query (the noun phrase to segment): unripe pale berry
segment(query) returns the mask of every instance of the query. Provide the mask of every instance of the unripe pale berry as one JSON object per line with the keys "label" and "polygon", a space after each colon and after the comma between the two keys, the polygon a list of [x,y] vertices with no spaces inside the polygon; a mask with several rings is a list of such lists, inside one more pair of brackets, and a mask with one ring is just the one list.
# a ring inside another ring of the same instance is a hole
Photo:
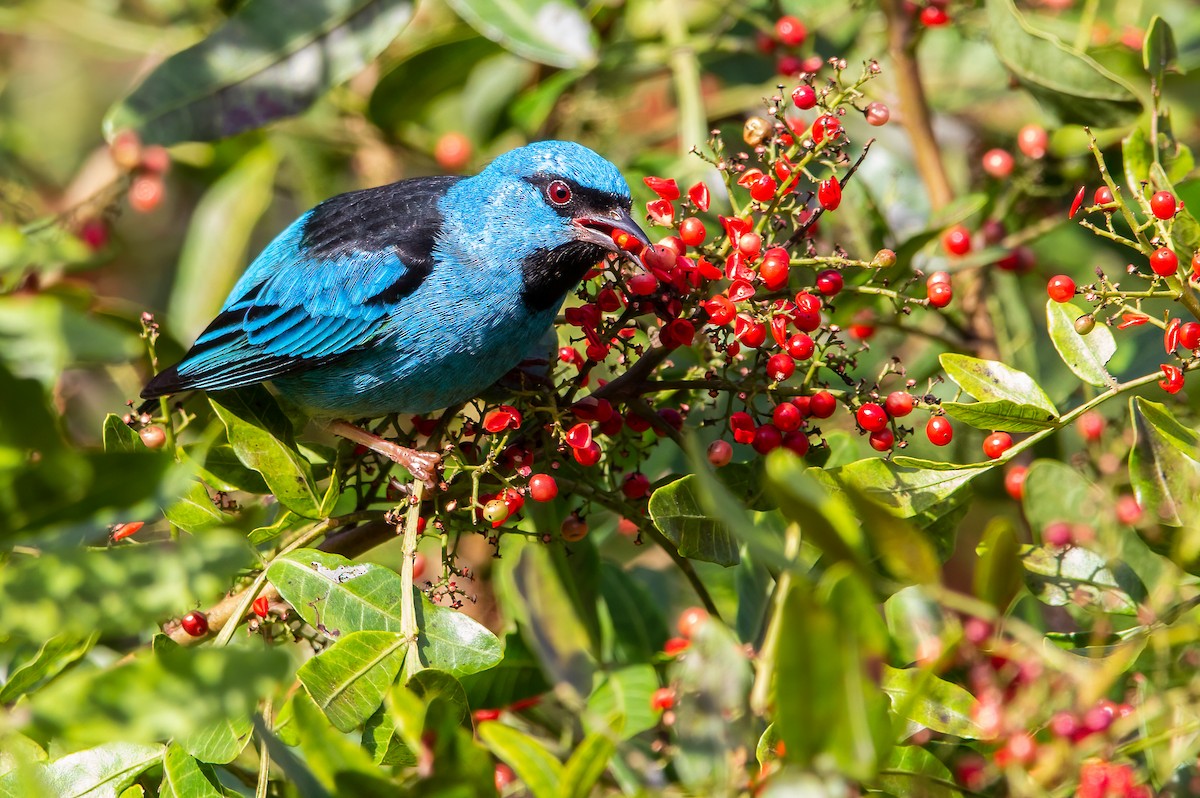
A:
{"label": "unripe pale berry", "polygon": [[149,426],[139,431],[139,436],[144,445],[148,448],[155,449],[161,448],[165,444],[166,438],[165,430],[158,426]]}
{"label": "unripe pale berry", "polygon": [[723,440],[715,440],[707,447],[707,458],[710,464],[718,468],[726,465],[732,460],[733,450],[731,444]]}

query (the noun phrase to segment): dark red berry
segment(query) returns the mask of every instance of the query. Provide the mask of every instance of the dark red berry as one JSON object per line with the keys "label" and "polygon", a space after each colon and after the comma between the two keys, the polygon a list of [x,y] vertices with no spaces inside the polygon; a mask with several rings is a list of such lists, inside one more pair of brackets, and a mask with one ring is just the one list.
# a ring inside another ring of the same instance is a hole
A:
{"label": "dark red berry", "polygon": [[622,485],[622,492],[629,500],[637,500],[643,498],[649,493],[650,485],[649,479],[643,474],[639,472],[635,472],[627,475]]}
{"label": "dark red berry", "polygon": [[1069,277],[1065,275],[1057,275],[1050,279],[1047,286],[1047,292],[1049,297],[1056,302],[1063,303],[1069,302],[1073,298],[1076,288],[1074,281]]}
{"label": "dark red berry", "polygon": [[881,452],[890,450],[893,446],[894,442],[894,436],[891,430],[886,429],[869,434],[869,444],[876,450]]}
{"label": "dark red berry", "polygon": [[937,446],[944,446],[950,443],[953,436],[953,428],[948,419],[943,416],[936,415],[931,416],[926,426],[926,435],[930,442]]}
{"label": "dark red berry", "polygon": [[810,399],[810,413],[814,417],[823,419],[831,417],[836,409],[837,401],[833,395],[827,391],[822,390],[812,395]]}
{"label": "dark red berry", "polygon": [[994,432],[986,438],[983,443],[983,450],[986,456],[992,459],[996,459],[1000,457],[1014,444],[1010,434],[1003,432]]}
{"label": "dark red berry", "polygon": [[553,500],[558,494],[558,487],[556,481],[552,475],[538,473],[531,476],[529,482],[529,488],[530,496],[534,501],[541,502],[547,502]]}
{"label": "dark red berry", "polygon": [[201,637],[207,634],[209,630],[209,626],[206,615],[202,612],[198,611],[192,611],[187,614],[181,619],[180,624],[183,630],[189,635],[193,637]]}
{"label": "dark red berry", "polygon": [[843,277],[839,271],[832,269],[828,269],[818,273],[816,280],[816,287],[819,293],[825,296],[834,296],[841,292],[844,285]]}
{"label": "dark red berry", "polygon": [[782,435],[779,429],[772,424],[764,424],[755,431],[752,446],[758,453],[765,454],[779,447],[782,443]]}
{"label": "dark red berry", "polygon": [[732,447],[727,441],[721,440],[716,440],[711,443],[707,450],[707,458],[709,463],[715,467],[722,467],[728,464],[732,459],[733,451]]}
{"label": "dark red berry", "polygon": [[1114,196],[1111,190],[1108,186],[1101,186],[1095,190],[1093,198],[1093,204],[1099,206],[1106,206],[1114,203]]}
{"label": "dark red berry", "polygon": [[865,403],[856,410],[856,419],[860,427],[869,432],[877,432],[885,429],[888,425],[888,417],[883,407],[875,403]]}
{"label": "dark red berry", "polygon": [[784,432],[791,432],[799,429],[803,422],[803,416],[799,408],[789,402],[783,402],[775,407],[772,413],[772,423],[780,430]]}
{"label": "dark red berry", "polygon": [[938,282],[927,286],[929,304],[934,307],[939,308],[943,308],[949,305],[953,298],[953,290],[951,284],[947,282]]}

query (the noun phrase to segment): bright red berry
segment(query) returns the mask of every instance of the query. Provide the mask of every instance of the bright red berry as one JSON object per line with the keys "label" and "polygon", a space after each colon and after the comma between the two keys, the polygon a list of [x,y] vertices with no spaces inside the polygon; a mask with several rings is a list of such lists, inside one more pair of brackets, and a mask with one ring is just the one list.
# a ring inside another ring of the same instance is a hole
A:
{"label": "bright red berry", "polygon": [[779,18],[775,24],[776,37],[784,44],[791,47],[797,47],[803,44],[807,35],[806,27],[799,19],[793,16],[787,15]]}
{"label": "bright red berry", "polygon": [[752,182],[750,186],[750,192],[752,199],[764,203],[769,202],[774,198],[777,188],[777,184],[774,178],[767,174],[763,174]]}
{"label": "bright red berry", "polygon": [[829,114],[823,114],[814,121],[811,131],[814,143],[819,144],[827,138],[831,139],[837,136],[841,129],[841,125],[837,118]]}
{"label": "bright red berry", "polygon": [[784,432],[791,432],[799,429],[803,422],[803,415],[798,407],[789,402],[783,402],[776,406],[772,413],[772,423],[780,430]]}
{"label": "bright red berry", "polygon": [[766,326],[760,322],[754,321],[752,317],[739,314],[735,328],[735,335],[740,342],[747,347],[756,348],[760,346],[766,341],[767,333]]}
{"label": "bright red berry", "polygon": [[464,133],[456,131],[450,131],[440,136],[435,144],[433,155],[435,160],[442,169],[453,172],[463,170],[469,163],[472,151],[471,141]]}
{"label": "bright red berry", "polygon": [[831,177],[820,182],[817,192],[817,199],[822,208],[827,211],[834,211],[840,204],[842,196],[842,189],[838,179]]}
{"label": "bright red berry", "polygon": [[890,450],[894,444],[894,435],[888,428],[880,431],[872,432],[869,437],[869,443],[872,448],[878,451],[882,452]]}
{"label": "bright red berry", "polygon": [[1200,250],[1197,250],[1193,255],[1191,261],[1192,275],[1192,279],[1200,278]]}
{"label": "bright red berry", "polygon": [[1151,209],[1154,216],[1161,220],[1170,220],[1176,213],[1177,207],[1175,198],[1170,192],[1164,191],[1159,191],[1154,194],[1150,200]]}
{"label": "bright red berry", "polygon": [[779,382],[785,381],[793,375],[795,371],[795,360],[789,355],[780,353],[771,356],[767,362],[766,372],[768,376],[772,381]]}
{"label": "bright red berry", "polygon": [[733,451],[732,447],[727,441],[721,440],[715,440],[707,447],[707,458],[710,464],[718,468],[727,465],[732,459]]}
{"label": "bright red berry", "polygon": [[144,526],[145,522],[141,521],[136,521],[132,522],[122,523],[113,526],[110,537],[113,543],[136,534]]}
{"label": "bright red berry", "polygon": [[599,462],[602,453],[597,443],[593,441],[588,446],[580,448],[572,448],[572,455],[577,462],[584,466],[592,466]]}
{"label": "bright red berry", "polygon": [[827,391],[822,390],[812,395],[810,399],[810,412],[813,417],[822,419],[831,417],[836,409],[837,401],[835,397]]}
{"label": "bright red berry", "polygon": [[540,502],[547,502],[553,500],[558,494],[558,487],[556,481],[553,476],[546,474],[539,473],[531,476],[529,482],[530,497],[535,501]]}
{"label": "bright red berry", "polygon": [[947,25],[950,20],[948,14],[943,8],[933,5],[926,5],[921,11],[919,16],[921,23],[927,27],[939,27]]}
{"label": "bright red berry", "polygon": [[736,317],[736,308],[733,302],[727,297],[723,295],[717,295],[705,301],[703,304],[705,310],[708,314],[711,322],[716,325],[726,325]]}
{"label": "bright red berry", "polygon": [[1084,440],[1090,442],[1095,442],[1100,440],[1103,434],[1105,423],[1104,416],[1095,411],[1087,411],[1076,420],[1076,429]]}
{"label": "bright red berry", "polygon": [[804,84],[795,89],[792,93],[792,99],[797,108],[804,110],[812,109],[817,104],[817,96],[814,87]]}
{"label": "bright red berry", "polygon": [[983,443],[983,450],[986,456],[992,459],[996,459],[1000,457],[1014,444],[1010,434],[1003,432],[994,432],[986,438]]}
{"label": "bright red berry", "polygon": [[1182,388],[1184,384],[1184,376],[1182,371],[1178,367],[1168,364],[1162,364],[1160,368],[1164,376],[1161,380],[1158,381],[1158,385],[1166,392],[1172,394],[1178,393]]}
{"label": "bright red berry", "polygon": [[209,626],[206,615],[202,612],[198,611],[192,611],[185,615],[180,622],[182,629],[189,635],[193,637],[201,637],[207,634],[209,630]]}
{"label": "bright red berry", "polygon": [[675,693],[671,688],[665,687],[656,689],[651,697],[650,703],[653,710],[658,711],[665,711],[671,709],[675,703]]}
{"label": "bright red berry", "polygon": [[812,338],[806,334],[802,333],[797,333],[790,337],[787,342],[786,349],[789,355],[797,360],[807,360],[813,356],[815,349],[815,344]]}
{"label": "bright red berry", "polygon": [[1057,275],[1050,279],[1047,286],[1047,292],[1049,297],[1056,302],[1063,303],[1069,302],[1074,296],[1076,289],[1074,281],[1069,277],[1065,275]]}
{"label": "bright red berry", "polygon": [[1093,204],[1099,206],[1106,206],[1114,203],[1114,196],[1110,188],[1106,185],[1102,185],[1096,189],[1093,198]]}
{"label": "bright red berry", "polygon": [[982,159],[983,170],[990,176],[1001,179],[1005,179],[1011,175],[1014,164],[1014,158],[1007,150],[995,148],[986,152]]}
{"label": "bright red berry", "polygon": [[678,618],[677,623],[677,628],[681,636],[686,639],[691,640],[699,630],[709,619],[709,615],[703,608],[697,607],[690,607],[682,612]]}
{"label": "bright red berry", "polygon": [[134,178],[130,186],[128,200],[131,208],[140,213],[149,213],[159,206],[163,198],[165,190],[162,178],[157,174],[142,174]]}
{"label": "bright red berry", "polygon": [[1034,159],[1040,159],[1044,157],[1048,148],[1048,132],[1040,126],[1033,124],[1021,127],[1017,137],[1018,148],[1028,157]]}
{"label": "bright red berry", "polygon": [[875,403],[865,403],[856,410],[856,419],[860,427],[869,432],[877,432],[886,429],[888,422],[888,417],[883,407]]}
{"label": "bright red berry", "polygon": [[707,235],[707,231],[702,221],[696,217],[687,217],[681,221],[680,230],[680,238],[688,247],[696,247],[701,245],[704,241]]}
{"label": "bright red berry", "polygon": [[1162,276],[1168,276],[1173,275],[1177,272],[1178,266],[1178,259],[1174,252],[1168,247],[1160,247],[1151,254],[1149,259],[1150,265],[1155,274]]}
{"label": "bright red berry", "polygon": [[1086,189],[1086,186],[1080,186],[1073,200],[1067,217],[1072,220],[1082,205]]}
{"label": "bright red berry", "polygon": [[1179,329],[1179,342],[1185,349],[1194,350],[1200,348],[1200,323],[1194,322],[1186,322],[1181,325]]}
{"label": "bright red berry", "polygon": [[939,308],[943,308],[949,305],[953,298],[953,290],[950,283],[939,282],[929,285],[927,289],[929,304],[934,307]]}
{"label": "bright red berry", "polygon": [[777,290],[785,286],[788,282],[790,270],[788,253],[785,249],[778,247],[769,248],[764,254],[762,262],[759,268],[759,273],[769,289]]}
{"label": "bright red berry", "polygon": [[903,417],[911,413],[914,406],[914,399],[911,394],[901,391],[894,391],[887,396],[884,403],[884,406],[889,416],[893,418]]}
{"label": "bright red berry", "polygon": [[1042,540],[1046,545],[1058,548],[1062,548],[1071,544],[1073,536],[1071,526],[1064,522],[1056,522],[1048,525],[1042,532]]}
{"label": "bright red berry", "polygon": [[953,435],[953,428],[949,420],[942,415],[931,416],[926,426],[926,435],[930,442],[937,446],[945,446],[951,442]]}
{"label": "bright red berry", "polygon": [[1016,465],[1009,468],[1005,475],[1004,483],[1006,492],[1016,501],[1022,501],[1024,486],[1028,470],[1026,466],[1020,465]]}
{"label": "bright red berry", "polygon": [[839,271],[832,269],[827,269],[818,274],[816,280],[816,287],[819,293],[825,296],[835,296],[844,288],[844,279]]}
{"label": "bright red berry", "polygon": [[954,225],[943,233],[942,240],[943,247],[947,253],[956,256],[961,256],[967,254],[971,248],[971,235],[969,230],[963,225]]}
{"label": "bright red berry", "polygon": [[1117,498],[1115,509],[1115,513],[1119,522],[1125,525],[1134,525],[1141,519],[1143,512],[1141,507],[1134,496],[1127,494],[1123,494]]}

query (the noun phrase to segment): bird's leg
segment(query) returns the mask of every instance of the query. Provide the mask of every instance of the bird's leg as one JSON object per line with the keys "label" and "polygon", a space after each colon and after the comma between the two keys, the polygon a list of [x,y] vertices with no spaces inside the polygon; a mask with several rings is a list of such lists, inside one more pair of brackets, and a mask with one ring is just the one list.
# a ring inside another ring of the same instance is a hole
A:
{"label": "bird's leg", "polygon": [[435,452],[425,452],[405,447],[341,420],[334,420],[326,423],[325,428],[330,432],[376,452],[403,466],[416,478],[423,482],[428,489],[433,490],[437,484],[437,471],[441,464],[442,456]]}

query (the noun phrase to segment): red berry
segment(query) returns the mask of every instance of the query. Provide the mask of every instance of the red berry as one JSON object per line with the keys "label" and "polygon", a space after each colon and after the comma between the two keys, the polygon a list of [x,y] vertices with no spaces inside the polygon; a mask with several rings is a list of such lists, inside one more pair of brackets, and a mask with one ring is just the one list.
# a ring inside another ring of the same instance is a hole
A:
{"label": "red berry", "polygon": [[710,464],[718,468],[727,465],[732,459],[733,451],[732,447],[727,441],[721,440],[715,440],[707,447],[707,458]]}
{"label": "red berry", "polygon": [[656,711],[663,711],[671,709],[674,705],[675,701],[675,693],[671,688],[665,687],[656,689],[651,697],[651,708]]}
{"label": "red berry", "polygon": [[253,602],[251,608],[255,615],[261,618],[265,618],[269,615],[270,606],[269,599],[265,596],[258,596]]}
{"label": "red berry", "polygon": [[983,170],[990,176],[1001,179],[1005,179],[1011,175],[1014,164],[1014,158],[1008,151],[997,148],[985,152],[982,161]]}
{"label": "red berry", "polygon": [[783,382],[792,376],[795,371],[795,360],[789,355],[780,353],[771,356],[767,361],[766,372],[769,378],[775,382]]}
{"label": "red berry", "polygon": [[572,448],[572,455],[577,462],[584,466],[591,466],[599,462],[602,453],[597,443],[593,441],[589,446],[582,448]]}
{"label": "red berry", "polygon": [[824,419],[832,416],[836,408],[837,402],[836,398],[829,392],[822,390],[812,395],[810,399],[810,412],[813,417]]}
{"label": "red berry", "polygon": [[927,286],[939,283],[944,283],[949,284],[951,279],[949,273],[944,271],[938,271],[931,274],[927,279]]}
{"label": "red berry", "polygon": [[1197,250],[1193,255],[1191,261],[1192,275],[1192,279],[1200,278],[1200,250]]}
{"label": "red berry", "polygon": [[775,407],[772,413],[772,423],[780,430],[784,432],[791,432],[799,429],[803,422],[803,415],[798,407],[789,402],[783,402]]}
{"label": "red berry", "polygon": [[884,406],[889,416],[893,418],[903,417],[909,414],[912,410],[914,406],[914,399],[909,393],[901,391],[894,391],[887,396],[884,403]]}
{"label": "red berry", "polygon": [[795,303],[796,309],[793,314],[793,322],[802,332],[812,332],[820,326],[820,316],[821,300],[807,292],[800,292],[795,297]]}
{"label": "red berry", "polygon": [[1052,734],[1058,737],[1066,739],[1071,739],[1079,730],[1079,725],[1074,715],[1069,712],[1061,711],[1053,715],[1049,723],[1049,727]]}
{"label": "red berry", "polygon": [[813,87],[805,84],[796,88],[792,93],[792,99],[797,108],[804,110],[812,109],[817,104],[817,96]]}
{"label": "red berry", "polygon": [[828,269],[818,273],[816,280],[816,287],[819,293],[825,296],[835,296],[843,289],[844,283],[844,279],[839,271],[832,269]]}
{"label": "red berry", "polygon": [[733,320],[736,315],[736,308],[733,302],[727,297],[723,295],[717,295],[707,300],[703,303],[705,311],[708,313],[711,323],[718,325],[724,325]]}
{"label": "red berry", "polygon": [[1064,522],[1056,522],[1048,525],[1042,532],[1042,540],[1046,545],[1058,548],[1062,548],[1068,546],[1072,543],[1073,535],[1071,526]]}
{"label": "red berry", "polygon": [[789,54],[782,57],[777,62],[776,69],[779,74],[786,77],[794,77],[800,74],[804,69],[803,61],[798,57]]}
{"label": "red berry", "polygon": [[1182,371],[1178,367],[1168,364],[1162,364],[1160,368],[1164,375],[1163,379],[1158,381],[1158,385],[1166,392],[1172,394],[1178,393],[1182,388],[1184,384],[1184,376]]}
{"label": "red berry", "polygon": [[949,16],[943,8],[933,5],[926,5],[920,12],[920,22],[927,27],[940,27],[949,23]]}
{"label": "red berry", "polygon": [[842,196],[842,189],[838,179],[831,177],[820,182],[817,192],[817,199],[822,208],[828,211],[834,211],[840,204]]}
{"label": "red berry", "polygon": [[115,135],[109,147],[111,157],[118,167],[127,171],[135,169],[141,161],[141,143],[138,134],[131,130],[124,130]]}
{"label": "red berry", "polygon": [[589,529],[585,520],[580,517],[577,513],[573,513],[565,518],[560,526],[560,534],[563,539],[568,542],[577,542],[583,539],[587,536]]}
{"label": "red berry", "polygon": [[434,146],[434,159],[442,169],[449,171],[458,171],[464,169],[470,161],[472,149],[470,140],[464,133],[453,131],[441,135]]}
{"label": "red berry", "polygon": [[207,634],[209,630],[209,625],[205,614],[199,611],[192,611],[185,615],[180,622],[182,629],[189,635],[193,637],[201,637]]}
{"label": "red berry", "polygon": [[1164,276],[1174,275],[1177,271],[1178,267],[1178,259],[1174,252],[1168,247],[1160,247],[1151,254],[1149,259],[1151,268],[1157,275]]}
{"label": "red berry", "polygon": [[784,44],[791,47],[797,47],[803,44],[807,35],[806,27],[800,20],[793,16],[787,15],[779,18],[775,24],[776,37]]}
{"label": "red berry", "polygon": [[869,432],[877,432],[886,429],[888,424],[888,417],[883,407],[875,403],[865,403],[856,410],[856,419],[860,427]]}
{"label": "red berry", "polygon": [[1141,507],[1135,497],[1129,494],[1123,494],[1116,500],[1115,513],[1120,524],[1128,525],[1134,525],[1141,519],[1143,512]]}
{"label": "red berry", "polygon": [[1016,465],[1009,468],[1005,475],[1004,485],[1007,493],[1016,501],[1022,501],[1024,486],[1028,470],[1026,466],[1020,465]]}
{"label": "red berry", "polygon": [[1069,210],[1068,217],[1070,220],[1074,217],[1082,205],[1086,189],[1086,186],[1080,186],[1073,200]]}
{"label": "red berry", "polygon": [[146,523],[142,521],[135,521],[133,522],[122,523],[114,525],[110,536],[112,541],[116,542],[136,534]]}
{"label": "red berry", "polygon": [[1076,427],[1078,432],[1085,441],[1092,442],[1100,441],[1104,430],[1105,424],[1104,416],[1095,411],[1087,411],[1076,420]]}
{"label": "red berry", "polygon": [[494,786],[497,793],[502,794],[510,784],[516,780],[516,774],[507,764],[501,763],[496,763],[494,770]]}
{"label": "red berry", "polygon": [[809,450],[810,446],[807,434],[802,431],[793,431],[784,435],[782,447],[801,457],[805,456]]}
{"label": "red berry", "polygon": [[964,225],[955,225],[944,232],[942,239],[942,244],[947,253],[956,256],[961,256],[967,254],[971,248],[971,234]]}
{"label": "red berry", "polygon": [[1178,348],[1180,332],[1182,325],[1182,319],[1176,318],[1170,321],[1164,333],[1164,348],[1166,353],[1171,355]]}
{"label": "red berry", "polygon": [[769,248],[764,254],[762,262],[758,272],[770,290],[778,290],[787,284],[789,277],[789,256],[785,249],[778,247]]}
{"label": "red berry", "polygon": [[876,450],[881,452],[890,450],[893,446],[894,442],[894,436],[891,430],[886,429],[869,434],[869,444]]}
{"label": "red berry", "polygon": [[1185,349],[1194,350],[1200,348],[1200,323],[1194,322],[1186,322],[1181,325],[1179,329],[1179,342]]}
{"label": "red berry", "polygon": [[680,227],[680,238],[688,247],[698,247],[703,243],[707,235],[706,229],[702,221],[696,217],[688,217],[682,220]]}
{"label": "red berry", "polygon": [[1114,203],[1114,196],[1110,188],[1105,184],[1096,189],[1093,198],[1093,204],[1099,206],[1106,206]]}
{"label": "red berry", "polygon": [[1159,191],[1154,194],[1150,200],[1151,209],[1154,216],[1161,220],[1170,220],[1176,213],[1177,207],[1175,198],[1170,192],[1164,191]]}
{"label": "red berry", "polygon": [[139,431],[139,436],[142,442],[147,448],[154,449],[159,449],[166,443],[166,434],[162,427],[156,426],[148,426]]}
{"label": "red berry", "polygon": [[742,344],[752,348],[757,348],[765,342],[767,335],[766,326],[760,322],[754,321],[750,316],[738,315],[735,330],[735,335]]}
{"label": "red berry", "polygon": [[782,445],[782,434],[779,429],[772,424],[765,424],[756,429],[751,444],[755,451],[761,454],[766,454]]}
{"label": "red berry", "polygon": [[869,125],[878,127],[887,124],[890,119],[890,110],[887,105],[881,102],[870,102],[865,109],[865,119]]}
{"label": "red berry", "polygon": [[643,474],[639,472],[635,472],[626,476],[622,486],[622,492],[629,500],[637,500],[643,498],[649,493],[650,487],[649,479]]}
{"label": "red berry", "polygon": [[752,182],[750,186],[750,192],[752,199],[764,203],[769,202],[774,199],[777,188],[777,184],[774,178],[767,174],[763,174]]}
{"label": "red berry", "polygon": [[932,307],[943,308],[949,305],[953,298],[953,290],[950,283],[939,282],[928,286],[927,290],[929,303]]}
{"label": "red berry", "polygon": [[1048,132],[1040,126],[1033,124],[1021,127],[1017,137],[1018,148],[1028,157],[1034,159],[1040,159],[1045,156],[1048,146]]}
{"label": "red berry", "polygon": [[762,241],[761,236],[753,232],[744,232],[738,237],[737,246],[738,251],[748,259],[752,260],[758,257],[762,249]]}
{"label": "red berry", "polygon": [[529,482],[530,497],[535,501],[540,502],[547,502],[553,500],[558,494],[558,487],[556,481],[553,476],[546,474],[539,473],[531,476]]}
{"label": "red berry", "polygon": [[1076,289],[1074,281],[1069,277],[1065,275],[1057,275],[1050,279],[1047,286],[1047,292],[1049,297],[1056,302],[1063,303],[1069,302],[1074,296]]}
{"label": "red berry", "polygon": [[819,144],[827,138],[832,139],[837,136],[841,129],[841,125],[837,118],[829,114],[823,114],[814,121],[811,131],[814,143]]}
{"label": "red berry", "polygon": [[[812,338],[806,334],[802,333],[798,333],[791,336],[787,341],[786,350],[792,358],[803,361],[811,358],[815,350],[815,345]],[[1200,329],[1200,324],[1196,326]]]}
{"label": "red berry", "polygon": [[709,619],[709,615],[703,608],[697,607],[690,607],[682,612],[677,621],[677,628],[681,636],[686,639],[691,640],[698,631]]}
{"label": "red berry", "polygon": [[130,186],[128,199],[131,208],[140,213],[148,213],[154,210],[162,201],[165,191],[162,179],[158,174],[143,174],[134,178]]}
{"label": "red berry", "polygon": [[1003,432],[994,432],[986,438],[983,443],[983,450],[986,456],[992,459],[996,459],[1000,457],[1014,444],[1010,434]]}
{"label": "red berry", "polygon": [[627,279],[626,284],[631,294],[638,296],[648,296],[653,294],[658,290],[659,284],[658,278],[652,273],[643,271],[639,271]]}
{"label": "red berry", "polygon": [[926,435],[930,442],[937,446],[945,446],[951,442],[953,435],[953,428],[949,420],[942,415],[931,416],[926,426]]}

